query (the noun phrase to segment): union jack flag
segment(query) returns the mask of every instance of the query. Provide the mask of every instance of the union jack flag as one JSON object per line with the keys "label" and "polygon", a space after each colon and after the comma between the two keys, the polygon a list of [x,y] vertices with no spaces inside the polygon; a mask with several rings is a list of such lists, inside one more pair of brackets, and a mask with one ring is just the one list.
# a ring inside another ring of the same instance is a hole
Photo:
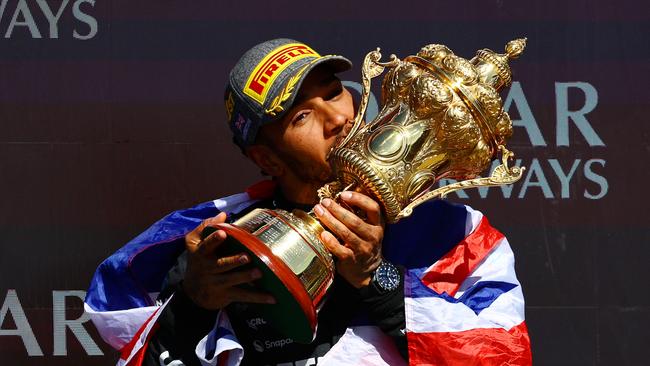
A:
{"label": "union jack flag", "polygon": [[[514,256],[506,238],[489,224],[483,215],[467,206],[451,204],[445,201],[434,201],[418,207],[412,216],[386,228],[384,243],[384,255],[389,261],[405,266],[405,313],[410,365],[528,365],[532,363],[529,338],[524,318],[524,301],[522,291],[514,270]],[[155,304],[167,273],[184,247],[183,237],[203,220],[223,212],[236,214],[263,198],[270,197],[274,188],[272,183],[265,181],[252,186],[246,192],[204,203],[190,209],[174,212],[156,223],[103,262],[96,271],[86,297],[85,308],[105,341],[122,353],[117,365],[141,365],[148,339],[156,330],[156,320],[167,303]],[[351,326],[326,355],[318,360],[318,365],[405,365],[391,339],[375,326]],[[197,345],[196,355],[204,365],[238,365],[243,357],[243,349],[232,329],[226,313],[222,311],[213,328]]]}

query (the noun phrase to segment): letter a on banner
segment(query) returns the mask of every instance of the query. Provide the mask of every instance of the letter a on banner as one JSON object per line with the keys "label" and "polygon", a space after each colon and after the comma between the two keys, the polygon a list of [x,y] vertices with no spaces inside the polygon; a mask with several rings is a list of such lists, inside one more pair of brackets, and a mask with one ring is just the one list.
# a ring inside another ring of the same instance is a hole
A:
{"label": "letter a on banner", "polygon": [[4,329],[0,328],[0,336],[18,336],[21,338],[29,356],[43,356],[43,353],[37,341],[18,298],[16,291],[13,289],[8,290],[8,291],[0,312],[0,327],[3,323],[7,315],[10,311],[17,329]]}

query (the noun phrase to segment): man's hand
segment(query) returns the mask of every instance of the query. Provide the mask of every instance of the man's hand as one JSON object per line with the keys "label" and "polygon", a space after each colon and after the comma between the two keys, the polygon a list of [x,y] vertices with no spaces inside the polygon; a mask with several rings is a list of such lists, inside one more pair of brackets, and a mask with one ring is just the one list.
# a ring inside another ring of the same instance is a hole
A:
{"label": "man's hand", "polygon": [[211,310],[221,309],[233,302],[266,303],[275,303],[274,299],[270,295],[237,287],[237,285],[248,283],[261,277],[260,269],[240,270],[234,270],[250,261],[248,255],[244,253],[226,257],[219,257],[216,253],[217,248],[223,243],[227,236],[223,230],[217,230],[201,241],[201,233],[205,228],[226,222],[226,213],[221,213],[215,217],[205,220],[196,228],[185,237],[185,243],[188,254],[188,261],[183,286],[184,291],[195,304],[203,308]]}
{"label": "man's hand", "polygon": [[[371,274],[379,265],[381,261],[381,246],[384,233],[384,229],[379,205],[369,197],[360,193],[347,191],[341,193],[340,197],[345,204],[355,207],[365,212],[366,217],[365,221],[349,210],[329,199],[325,199],[320,204],[315,206],[314,210],[320,221],[333,233],[326,231],[321,234],[321,239],[332,254],[338,258],[336,267],[339,274],[352,285],[358,288],[368,285],[371,279]],[[332,233],[343,241],[342,244]]]}

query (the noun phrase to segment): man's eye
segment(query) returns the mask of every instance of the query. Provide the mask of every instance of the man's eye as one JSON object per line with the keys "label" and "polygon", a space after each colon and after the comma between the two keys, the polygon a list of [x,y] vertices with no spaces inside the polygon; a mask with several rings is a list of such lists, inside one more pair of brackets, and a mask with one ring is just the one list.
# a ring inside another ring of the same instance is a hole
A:
{"label": "man's eye", "polygon": [[302,112],[298,114],[294,117],[294,118],[293,122],[296,123],[303,121],[308,115],[308,113],[306,112]]}

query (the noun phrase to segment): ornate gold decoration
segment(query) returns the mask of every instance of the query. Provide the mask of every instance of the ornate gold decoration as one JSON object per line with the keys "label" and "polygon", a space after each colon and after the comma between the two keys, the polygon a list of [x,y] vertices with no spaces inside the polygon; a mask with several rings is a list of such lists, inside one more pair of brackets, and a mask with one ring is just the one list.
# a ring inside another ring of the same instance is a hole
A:
{"label": "ornate gold decoration", "polygon": [[499,145],[502,155],[501,159],[502,164],[496,167],[490,176],[466,180],[447,185],[426,193],[414,200],[403,209],[396,217],[395,221],[411,215],[415,207],[431,199],[439,197],[444,198],[448,194],[461,189],[472,188],[487,186],[497,186],[516,183],[522,176],[526,167],[509,166],[508,160],[514,157],[514,153],[506,149],[503,145]]}
{"label": "ornate gold decoration", "polygon": [[[407,57],[402,61],[392,54],[388,62],[380,62],[381,56],[378,49],[367,54],[362,67],[362,80],[363,88],[360,106],[349,134],[329,152],[328,158],[338,178],[319,191],[319,197],[334,197],[344,185],[371,195],[381,204],[388,223],[393,223],[411,214],[416,206],[435,197],[443,197],[454,190],[473,187],[512,184],[522,177],[523,168],[508,166],[508,159],[513,155],[503,146],[512,133],[512,123],[502,104],[498,91],[511,83],[511,73],[508,61],[518,57],[525,47],[526,39],[517,39],[506,44],[506,54],[497,54],[487,49],[479,50],[471,61],[456,55],[445,45],[433,44],[425,46],[415,55]],[[374,120],[368,123],[363,122],[372,79],[387,71],[382,84],[382,109]],[[500,150],[503,162],[489,177],[477,178]],[[460,181],[450,186],[431,190],[434,184],[443,177]]]}
{"label": "ornate gold decoration", "polygon": [[361,100],[357,114],[353,121],[353,125],[348,135],[340,144],[341,147],[346,144],[356,133],[359,127],[363,125],[363,120],[368,104],[370,92],[370,83],[372,78],[373,78],[382,74],[386,66],[393,67],[397,65],[399,61],[395,55],[391,54],[390,61],[385,63],[379,62],[381,58],[380,48],[378,48],[374,51],[372,51],[365,56],[362,66],[362,85],[363,87]]}
{"label": "ornate gold decoration", "polygon": [[333,198],[337,196],[337,194],[343,191],[343,187],[340,182],[336,181],[335,181],[324,185],[324,186],[318,189],[317,194],[319,198],[319,202],[326,198]]}

